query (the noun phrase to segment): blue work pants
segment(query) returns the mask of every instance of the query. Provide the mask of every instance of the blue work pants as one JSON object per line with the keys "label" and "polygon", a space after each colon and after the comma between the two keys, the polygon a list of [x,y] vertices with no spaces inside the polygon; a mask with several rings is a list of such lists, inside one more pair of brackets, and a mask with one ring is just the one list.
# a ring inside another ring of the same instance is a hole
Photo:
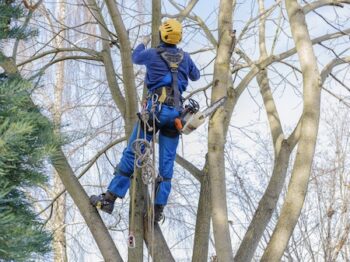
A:
{"label": "blue work pants", "polygon": [[[171,189],[171,181],[173,174],[174,163],[176,156],[176,151],[179,140],[179,135],[175,128],[174,124],[175,118],[179,117],[180,113],[175,108],[163,104],[160,109],[158,105],[155,113],[158,120],[157,126],[160,130],[159,137],[159,174],[161,178],[157,188],[155,199],[155,204],[160,205],[166,205]],[[132,134],[129,139],[128,144],[124,151],[121,159],[116,169],[114,178],[113,178],[108,187],[108,191],[121,198],[123,198],[130,186],[131,175],[134,173],[134,164],[135,156],[132,148],[132,144],[137,138],[139,132],[139,138],[145,138],[149,141],[151,141],[153,136],[150,132],[145,134],[143,128],[139,128],[139,122],[134,127]],[[148,110],[150,107],[150,103],[148,103]]]}

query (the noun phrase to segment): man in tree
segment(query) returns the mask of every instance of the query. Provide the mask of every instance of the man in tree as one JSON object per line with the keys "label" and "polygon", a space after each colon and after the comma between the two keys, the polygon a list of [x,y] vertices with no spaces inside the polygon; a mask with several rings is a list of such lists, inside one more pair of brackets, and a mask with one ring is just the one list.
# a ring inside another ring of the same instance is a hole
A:
{"label": "man in tree", "polygon": [[199,80],[200,76],[199,71],[188,54],[175,46],[182,41],[182,26],[176,19],[169,19],[160,26],[159,31],[161,42],[157,48],[145,49],[150,40],[150,37],[144,37],[142,43],[137,46],[132,55],[133,63],[146,66],[146,72],[145,83],[148,89],[149,96],[144,108],[148,111],[149,121],[141,119],[140,124],[136,124],[129,140],[128,146],[124,151],[120,162],[115,171],[115,176],[109,184],[107,192],[97,196],[93,194],[90,198],[92,205],[108,213],[112,213],[114,207],[114,203],[117,198],[123,198],[130,186],[130,178],[134,171],[134,165],[135,157],[132,145],[137,138],[144,138],[150,141],[153,137],[153,127],[156,132],[160,130],[159,139],[159,174],[156,185],[155,206],[155,221],[158,222],[163,218],[163,210],[167,202],[171,187],[171,182],[176,154],[179,138],[179,133],[175,126],[175,119],[180,116],[182,109],[181,93],[185,91],[188,84],[188,78],[193,81]]}

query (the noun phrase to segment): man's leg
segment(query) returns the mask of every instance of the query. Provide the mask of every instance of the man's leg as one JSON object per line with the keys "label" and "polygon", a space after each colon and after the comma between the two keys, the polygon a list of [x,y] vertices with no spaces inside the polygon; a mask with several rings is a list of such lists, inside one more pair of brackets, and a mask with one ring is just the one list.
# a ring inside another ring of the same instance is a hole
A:
{"label": "man's leg", "polygon": [[134,171],[134,164],[135,156],[132,147],[132,143],[138,138],[146,138],[148,142],[153,138],[151,133],[145,135],[143,129],[139,127],[138,122],[134,127],[133,131],[129,139],[128,146],[124,149],[122,157],[119,164],[115,170],[114,177],[109,184],[107,192],[97,196],[93,195],[89,198],[92,205],[108,213],[112,213],[114,206],[114,201],[118,198],[123,198],[130,186],[130,178]]}
{"label": "man's leg", "polygon": [[178,144],[179,140],[179,136],[177,133],[169,135],[161,129],[159,137],[159,171],[160,175],[156,189],[155,204],[155,221],[158,222],[162,219],[164,206],[167,204],[168,199],[171,189],[171,180],[173,175],[174,163],[176,156],[176,151]]}

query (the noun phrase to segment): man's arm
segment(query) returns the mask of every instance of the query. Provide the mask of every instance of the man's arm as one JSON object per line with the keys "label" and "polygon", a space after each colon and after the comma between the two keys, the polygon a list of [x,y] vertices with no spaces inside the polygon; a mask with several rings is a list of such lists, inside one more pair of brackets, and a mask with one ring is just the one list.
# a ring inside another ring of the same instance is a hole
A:
{"label": "man's arm", "polygon": [[189,55],[188,55],[189,71],[189,76],[190,80],[195,81],[199,79],[200,77],[200,73],[198,69],[194,63]]}
{"label": "man's arm", "polygon": [[135,48],[132,54],[132,62],[135,64],[142,65],[146,65],[147,62],[149,58],[149,53],[147,49],[146,51],[145,45],[142,43]]}

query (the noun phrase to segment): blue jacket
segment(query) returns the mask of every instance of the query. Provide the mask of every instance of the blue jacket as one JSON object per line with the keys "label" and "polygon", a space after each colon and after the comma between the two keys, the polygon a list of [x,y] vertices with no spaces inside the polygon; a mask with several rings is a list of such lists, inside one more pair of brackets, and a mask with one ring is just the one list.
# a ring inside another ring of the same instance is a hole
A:
{"label": "blue jacket", "polygon": [[[146,49],[144,44],[140,43],[135,49],[132,54],[132,60],[134,64],[145,65],[147,70],[146,71],[145,82],[149,90],[152,91],[159,87],[166,86],[171,86],[172,81],[172,77],[168,67],[166,63],[157,52],[157,49],[155,48]],[[200,77],[200,73],[188,53],[184,52],[184,57],[182,61],[179,66],[178,73],[178,86],[181,93],[186,90],[188,83],[188,78],[193,81],[197,81]],[[175,45],[171,45],[161,44],[160,47],[165,48],[166,51],[176,53],[179,49]]]}

